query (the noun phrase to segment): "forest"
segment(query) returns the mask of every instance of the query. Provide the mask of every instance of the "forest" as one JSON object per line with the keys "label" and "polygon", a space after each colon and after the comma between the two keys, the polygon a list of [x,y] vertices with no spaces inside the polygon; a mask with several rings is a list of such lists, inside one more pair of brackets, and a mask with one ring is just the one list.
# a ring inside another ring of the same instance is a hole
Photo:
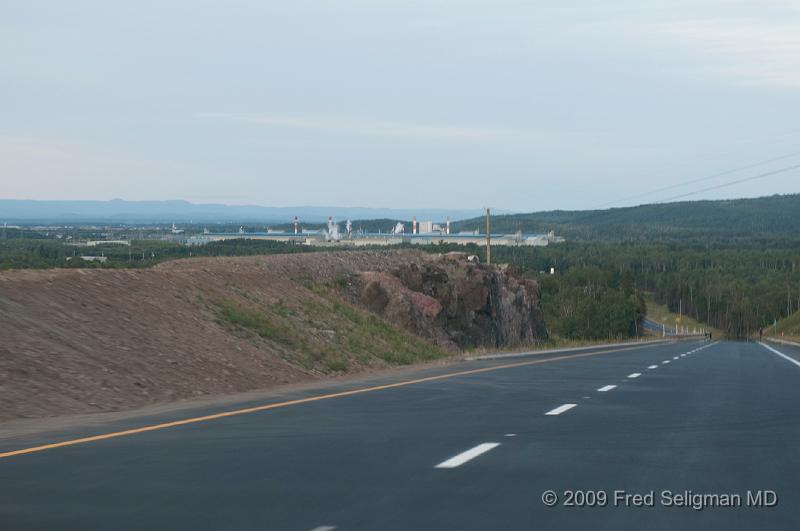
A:
{"label": "forest", "polygon": [[[498,248],[493,250],[493,258],[514,264],[540,280],[544,290],[543,298],[550,298],[549,304],[558,304],[564,296],[559,288],[563,285],[583,291],[585,300],[593,298],[598,275],[592,276],[581,272],[600,270],[607,280],[603,286],[629,293],[632,282],[637,293],[651,295],[655,301],[667,305],[675,314],[679,311],[721,330],[736,338],[747,337],[800,309],[800,249],[709,249],[689,248],[673,244],[629,244],[567,243],[543,248]],[[549,267],[555,267],[557,280],[548,280]],[[551,321],[558,322],[558,317],[550,312]],[[622,298],[613,299],[620,305]]]}
{"label": "forest", "polygon": [[[76,247],[57,240],[25,237],[13,239],[0,239],[0,270],[7,269],[63,267],[91,268],[95,267],[128,268],[149,267],[161,262],[174,259],[204,256],[239,256],[311,252],[318,249],[308,246],[261,240],[234,239],[213,242],[199,246],[187,246],[180,243],[158,240],[131,240],[130,245],[110,244],[103,244],[90,247]],[[102,256],[107,258],[107,262],[86,261],[79,259],[80,255]]]}

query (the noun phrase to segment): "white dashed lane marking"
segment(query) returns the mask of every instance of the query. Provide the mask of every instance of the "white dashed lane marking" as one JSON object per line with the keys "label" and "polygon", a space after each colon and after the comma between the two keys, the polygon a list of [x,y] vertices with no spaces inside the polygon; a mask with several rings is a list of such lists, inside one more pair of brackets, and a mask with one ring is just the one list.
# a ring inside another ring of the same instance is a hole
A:
{"label": "white dashed lane marking", "polygon": [[607,385],[598,389],[597,391],[602,392],[606,392],[611,390],[617,387],[616,385]]}
{"label": "white dashed lane marking", "polygon": [[571,409],[576,408],[577,404],[568,403],[570,404],[564,404],[547,412],[545,415],[551,416],[555,415],[559,415]]}
{"label": "white dashed lane marking", "polygon": [[495,448],[501,444],[499,443],[492,442],[488,443],[483,443],[444,461],[435,466],[435,468],[446,469],[455,468]]}
{"label": "white dashed lane marking", "polygon": [[642,373],[631,373],[633,374],[629,374],[627,377],[631,379],[637,378],[642,375],[640,374]]}

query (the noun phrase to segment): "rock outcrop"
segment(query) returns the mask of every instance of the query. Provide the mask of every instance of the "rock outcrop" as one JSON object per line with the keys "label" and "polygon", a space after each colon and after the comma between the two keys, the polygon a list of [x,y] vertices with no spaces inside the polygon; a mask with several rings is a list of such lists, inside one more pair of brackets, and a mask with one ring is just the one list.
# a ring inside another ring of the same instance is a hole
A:
{"label": "rock outcrop", "polygon": [[533,281],[525,278],[512,267],[482,265],[468,261],[464,253],[451,253],[444,255],[421,256],[417,261],[406,263],[389,270],[361,272],[355,285],[357,298],[365,307],[393,323],[449,349],[473,347],[514,347],[546,340],[547,334],[539,301],[539,286]]}

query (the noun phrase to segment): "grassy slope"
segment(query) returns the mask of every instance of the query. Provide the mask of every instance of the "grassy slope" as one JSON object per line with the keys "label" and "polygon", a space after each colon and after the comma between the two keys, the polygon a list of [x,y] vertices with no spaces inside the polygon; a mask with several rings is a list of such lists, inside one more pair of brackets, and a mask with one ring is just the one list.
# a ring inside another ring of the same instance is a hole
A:
{"label": "grassy slope", "polygon": [[387,363],[402,365],[444,357],[445,353],[435,346],[390,324],[376,316],[339,299],[329,287],[319,284],[309,286],[316,296],[308,298],[298,305],[292,305],[280,300],[272,304],[261,304],[257,301],[240,302],[229,300],[217,301],[218,322],[232,333],[250,340],[257,346],[265,346],[279,352],[284,359],[308,369],[324,372],[340,372],[367,365],[376,357]]}
{"label": "grassy slope", "polygon": [[796,340],[800,340],[800,312],[795,312],[794,314],[787,318],[778,321],[777,326],[777,334],[774,326],[764,330],[766,335],[779,338],[783,337],[789,339]]}

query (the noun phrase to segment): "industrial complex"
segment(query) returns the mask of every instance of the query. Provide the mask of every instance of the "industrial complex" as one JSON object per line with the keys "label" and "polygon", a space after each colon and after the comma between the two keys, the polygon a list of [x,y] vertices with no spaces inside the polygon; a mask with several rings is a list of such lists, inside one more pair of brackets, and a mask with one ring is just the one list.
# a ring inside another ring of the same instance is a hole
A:
{"label": "industrial complex", "polygon": [[428,245],[433,244],[486,245],[489,240],[493,246],[540,246],[565,241],[552,232],[545,234],[524,234],[520,232],[513,234],[488,234],[477,231],[452,233],[449,219],[443,223],[412,220],[410,230],[401,221],[386,232],[367,232],[354,230],[350,220],[344,221],[343,228],[330,217],[326,227],[318,230],[305,230],[300,224],[299,220],[295,217],[292,231],[281,231],[269,230],[262,232],[248,232],[242,227],[236,232],[213,233],[206,230],[203,234],[187,237],[184,242],[189,245],[202,245],[212,242],[233,239],[247,239],[292,242],[308,245],[322,246],[326,245],[375,246],[410,244]]}

